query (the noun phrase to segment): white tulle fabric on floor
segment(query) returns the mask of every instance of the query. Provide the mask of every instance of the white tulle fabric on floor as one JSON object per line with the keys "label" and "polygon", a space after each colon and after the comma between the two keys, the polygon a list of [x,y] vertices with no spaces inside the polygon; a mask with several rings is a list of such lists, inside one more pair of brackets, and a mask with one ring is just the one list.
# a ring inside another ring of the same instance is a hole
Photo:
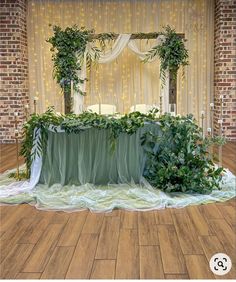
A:
{"label": "white tulle fabric on floor", "polygon": [[20,188],[23,184],[18,182],[14,184],[13,180],[8,178],[6,173],[0,176],[0,205],[9,204],[13,204],[28,203],[34,206],[38,209],[45,210],[60,210],[70,212],[88,209],[93,212],[109,212],[116,208],[126,209],[132,211],[140,211],[161,209],[168,208],[181,208],[192,205],[206,204],[216,202],[223,202],[235,197],[235,177],[231,172],[227,170],[221,185],[221,190],[213,190],[211,194],[207,195],[182,193],[164,193],[163,191],[154,188],[143,178],[140,184],[131,183],[127,184],[112,184],[105,186],[98,186],[88,183],[84,185],[77,186],[73,185],[69,186],[63,186],[59,184],[55,184],[49,187],[38,183],[34,189],[19,189],[18,193],[14,193],[11,195],[4,194],[3,191],[7,192],[9,185],[16,185]]}
{"label": "white tulle fabric on floor", "polygon": [[88,209],[93,212],[110,212],[115,208],[119,208],[134,211],[140,211],[161,209],[168,208],[181,208],[192,205],[206,204],[216,202],[223,202],[236,196],[235,186],[236,184],[236,177],[227,169],[221,184],[221,190],[213,190],[211,194],[205,195],[194,193],[166,193],[153,187],[143,178],[139,184],[132,183],[122,184],[110,184],[105,186],[101,185],[97,186],[90,183],[78,186],[74,185],[69,185],[63,186],[60,184],[56,183],[49,187],[38,183],[42,165],[42,159],[39,158],[34,161],[31,172],[31,177],[30,181],[15,181],[9,177],[9,171],[0,175],[0,205],[4,205],[8,204],[12,205],[16,204],[27,203],[34,206],[38,209],[45,210],[60,210],[70,212]]}

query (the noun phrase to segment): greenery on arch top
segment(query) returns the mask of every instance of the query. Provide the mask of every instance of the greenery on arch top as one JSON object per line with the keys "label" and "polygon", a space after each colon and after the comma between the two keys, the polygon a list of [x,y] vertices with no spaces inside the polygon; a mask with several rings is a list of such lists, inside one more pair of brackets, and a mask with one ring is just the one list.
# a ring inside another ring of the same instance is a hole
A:
{"label": "greenery on arch top", "polygon": [[166,71],[168,71],[172,74],[174,79],[176,79],[178,70],[182,66],[184,67],[189,64],[188,59],[189,58],[188,51],[186,48],[184,43],[186,40],[178,35],[175,30],[168,26],[164,27],[164,31],[160,33],[159,38],[159,44],[155,46],[149,51],[144,60],[146,62],[155,57],[159,57],[160,61],[160,76],[164,85],[165,83],[166,75]]}
{"label": "greenery on arch top", "polygon": [[[71,92],[71,81],[73,81],[73,88],[82,95],[86,94],[79,89],[79,85],[85,81],[77,74],[81,69],[86,48],[87,43],[99,40],[101,48],[92,47],[95,55],[92,59],[87,53],[87,66],[90,66],[93,60],[97,60],[99,58],[100,54],[105,47],[107,42],[115,39],[115,33],[102,33],[95,36],[95,29],[78,28],[75,24],[74,26],[65,28],[64,30],[58,26],[53,26],[53,30],[54,34],[47,40],[52,46],[50,50],[52,51],[52,59],[54,64],[53,75],[57,82],[63,90],[65,99],[65,113],[71,112],[72,101]],[[175,31],[168,26],[166,26],[163,32],[158,33],[156,32],[148,34],[158,37],[159,35],[159,44],[152,48],[148,53],[144,61],[145,63],[154,57],[159,56],[161,63],[160,72],[163,83],[165,80],[165,73],[168,69],[176,78],[177,72],[180,66],[186,66],[188,63],[188,52],[184,44],[184,40]],[[145,39],[145,34],[143,33],[138,33],[139,37]]]}

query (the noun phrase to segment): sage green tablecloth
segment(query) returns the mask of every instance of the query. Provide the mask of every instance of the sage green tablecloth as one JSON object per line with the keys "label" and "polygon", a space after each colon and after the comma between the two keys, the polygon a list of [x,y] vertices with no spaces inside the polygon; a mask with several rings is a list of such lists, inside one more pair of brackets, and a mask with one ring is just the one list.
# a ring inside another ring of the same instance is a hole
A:
{"label": "sage green tablecloth", "polygon": [[105,129],[100,129],[90,128],[77,134],[73,133],[69,134],[62,132],[56,133],[49,131],[47,151],[43,158],[43,164],[40,179],[40,183],[46,184],[50,186],[56,183],[64,185],[71,184],[81,184],[90,183],[102,185],[110,183],[128,183],[132,182],[139,183],[144,170],[145,160],[145,153],[140,139],[143,134],[148,131],[155,133],[160,133],[160,128],[158,124],[147,124],[143,127],[138,129],[136,133],[130,135],[123,133],[117,138],[115,151],[111,152],[110,131]]}

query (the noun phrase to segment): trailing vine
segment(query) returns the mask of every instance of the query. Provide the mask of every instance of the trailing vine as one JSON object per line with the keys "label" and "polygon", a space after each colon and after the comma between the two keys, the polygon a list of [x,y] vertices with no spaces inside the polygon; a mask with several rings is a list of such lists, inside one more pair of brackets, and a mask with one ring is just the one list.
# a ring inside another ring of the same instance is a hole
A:
{"label": "trailing vine", "polygon": [[[174,192],[178,191],[187,192],[209,193],[214,189],[219,189],[219,184],[222,176],[223,168],[215,168],[215,167],[208,153],[208,149],[211,144],[220,144],[221,140],[217,138],[212,139],[207,137],[203,139],[201,133],[200,129],[191,115],[184,117],[172,117],[166,114],[158,118],[156,116],[157,110],[153,110],[147,115],[135,112],[120,117],[100,115],[90,112],[85,112],[80,115],[71,114],[63,115],[57,115],[51,107],[48,111],[41,115],[33,114],[28,122],[24,124],[24,139],[22,145],[21,154],[25,157],[28,170],[29,170],[33,159],[37,156],[43,155],[46,151],[49,130],[56,132],[59,128],[64,129],[67,134],[78,133],[89,128],[106,129],[110,131],[110,143],[113,150],[117,139],[121,133],[133,134],[147,123],[159,123],[161,130],[161,135],[157,136],[151,132],[144,134],[140,141],[147,155],[147,159],[145,167],[144,176],[153,186],[168,192]],[[34,144],[34,134],[40,129],[41,136],[36,144]]]}
{"label": "trailing vine", "polygon": [[[81,69],[81,65],[78,61],[77,54],[78,50],[85,52],[86,45],[89,40],[90,36],[94,31],[92,30],[87,30],[83,28],[80,29],[75,25],[62,30],[60,26],[53,26],[53,36],[46,40],[51,43],[52,59],[54,63],[54,67],[53,72],[55,80],[56,78],[57,83],[61,85],[65,91],[70,91],[70,82],[73,81],[74,83],[74,90],[79,91],[78,85],[80,81],[77,72]],[[80,94],[85,95],[81,91]]]}
{"label": "trailing vine", "polygon": [[[71,27],[68,27],[64,30],[59,26],[54,25],[53,28],[53,36],[46,40],[48,42],[52,45],[51,49],[52,55],[52,60],[54,64],[53,72],[53,76],[56,81],[60,86],[64,92],[65,104],[65,113],[70,113],[72,108],[71,85],[71,81],[73,81],[73,89],[82,95],[87,94],[79,88],[79,84],[84,83],[84,80],[78,76],[78,71],[80,71],[82,67],[84,54],[88,42],[94,41],[94,29],[88,29],[88,30],[83,27],[79,28],[75,25]],[[106,42],[111,40],[115,37],[113,33],[106,33],[100,34],[95,38],[99,41],[102,51],[104,47],[105,49]],[[92,47],[94,55],[93,59],[88,54],[87,61],[87,65],[90,67],[92,60],[98,60],[101,50],[95,47]]]}
{"label": "trailing vine", "polygon": [[184,43],[186,40],[180,37],[176,32],[176,31],[169,26],[165,26],[165,31],[158,33],[160,34],[158,38],[159,44],[151,49],[146,56],[144,63],[152,59],[157,56],[159,57],[160,61],[160,76],[163,84],[165,84],[166,74],[166,70],[173,74],[173,78],[176,79],[178,70],[181,66],[185,66],[189,64],[188,59],[188,51],[186,48]]}

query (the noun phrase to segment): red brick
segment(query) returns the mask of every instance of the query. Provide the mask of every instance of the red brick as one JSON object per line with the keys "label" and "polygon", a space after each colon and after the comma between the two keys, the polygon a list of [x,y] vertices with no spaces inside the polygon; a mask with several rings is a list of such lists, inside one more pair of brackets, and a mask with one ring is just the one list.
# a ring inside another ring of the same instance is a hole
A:
{"label": "red brick", "polygon": [[[10,143],[15,142],[13,137],[14,117],[13,115],[16,110],[19,112],[19,127],[22,127],[22,124],[25,118],[25,114],[22,105],[29,102],[28,91],[28,65],[26,20],[26,10],[27,0],[0,0],[0,18],[1,16],[0,25],[0,54],[1,78],[2,86],[0,90],[1,94],[0,100],[1,100],[0,106],[1,110],[0,137],[0,142]],[[16,60],[16,54],[20,57]]]}
{"label": "red brick", "polygon": [[[222,118],[223,122],[222,126],[224,130],[224,134],[231,140],[236,140],[236,134],[235,136],[236,126],[234,121],[235,119],[236,105],[235,101],[236,89],[235,87],[236,83],[235,73],[236,75],[235,62],[235,36],[232,30],[235,28],[236,14],[235,7],[236,9],[236,0],[227,1],[223,0],[215,0],[215,24],[214,47],[215,54],[214,63],[215,67],[214,82],[214,99],[215,103],[214,120],[214,127],[215,133],[218,133],[219,129],[218,119]],[[220,95],[223,95],[223,114],[221,118],[221,106],[219,100]]]}

